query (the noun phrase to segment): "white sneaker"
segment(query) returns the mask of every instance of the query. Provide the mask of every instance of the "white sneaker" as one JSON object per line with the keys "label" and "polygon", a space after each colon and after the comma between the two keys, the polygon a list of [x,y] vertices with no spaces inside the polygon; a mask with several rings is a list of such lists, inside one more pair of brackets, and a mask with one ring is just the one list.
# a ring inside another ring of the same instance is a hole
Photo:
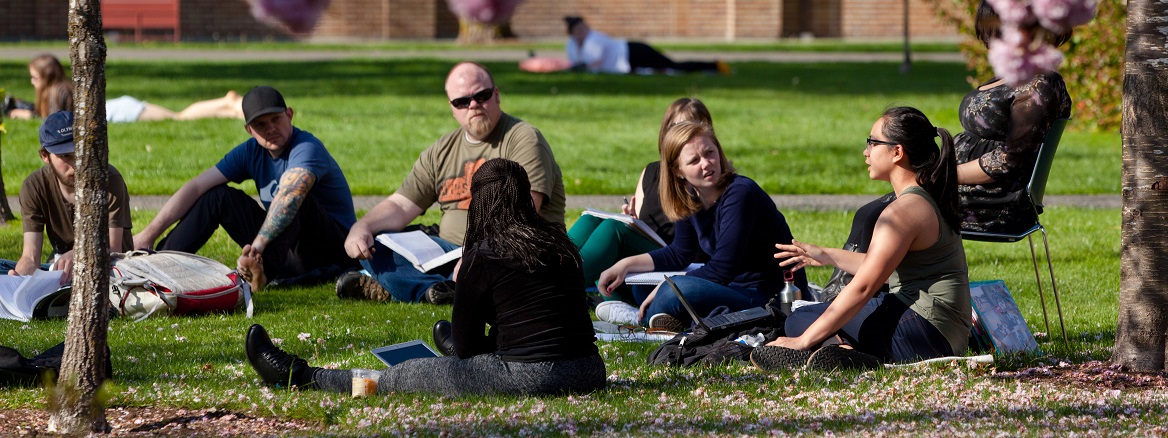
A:
{"label": "white sneaker", "polygon": [[622,301],[605,301],[598,304],[595,309],[596,316],[602,320],[614,324],[638,325],[638,317],[639,309],[628,304]]}

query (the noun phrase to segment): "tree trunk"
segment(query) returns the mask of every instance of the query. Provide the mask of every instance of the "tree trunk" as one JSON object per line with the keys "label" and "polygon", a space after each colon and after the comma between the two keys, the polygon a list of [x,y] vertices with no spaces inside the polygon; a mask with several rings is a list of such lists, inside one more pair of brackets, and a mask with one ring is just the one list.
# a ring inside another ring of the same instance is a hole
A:
{"label": "tree trunk", "polygon": [[[15,218],[11,207],[7,198],[2,175],[2,171],[0,171],[0,222],[7,222],[12,220]],[[2,151],[2,146],[4,134],[0,131],[0,151]],[[0,111],[0,126],[3,126],[3,115]],[[0,100],[4,97],[2,92],[0,92]],[[0,158],[0,163],[2,163],[2,158]],[[0,164],[0,169],[2,169],[2,164]]]}
{"label": "tree trunk", "polygon": [[104,67],[106,48],[101,29],[100,0],[70,0],[69,25],[74,93],[74,139],[76,147],[76,199],[73,286],[61,373],[52,403],[52,410],[48,426],[50,431],[69,434],[104,433],[110,430],[98,392],[106,378],[105,365],[109,359],[107,352],[109,258],[108,207],[108,153],[105,114],[105,85]]}
{"label": "tree trunk", "polygon": [[479,22],[465,18],[460,18],[459,21],[460,26],[458,42],[462,44],[493,44],[500,35],[500,25]]}
{"label": "tree trunk", "polygon": [[1131,0],[1128,5],[1126,60],[1123,86],[1122,137],[1122,180],[1123,190],[1120,305],[1113,361],[1133,371],[1160,371],[1165,369],[1165,355],[1168,344],[1168,278],[1163,267],[1168,264],[1168,168],[1168,157],[1161,153],[1168,145],[1168,70],[1168,50],[1164,45],[1164,38],[1158,27],[1168,20],[1168,3],[1150,0]]}

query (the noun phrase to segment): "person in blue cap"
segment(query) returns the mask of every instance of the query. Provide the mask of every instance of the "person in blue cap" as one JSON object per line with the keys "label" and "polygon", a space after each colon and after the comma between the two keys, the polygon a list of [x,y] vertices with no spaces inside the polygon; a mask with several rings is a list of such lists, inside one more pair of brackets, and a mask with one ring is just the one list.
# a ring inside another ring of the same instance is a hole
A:
{"label": "person in blue cap", "polygon": [[[0,265],[11,275],[30,275],[38,268],[63,270],[62,285],[71,283],[74,242],[75,176],[76,168],[73,130],[74,114],[70,111],[60,111],[47,116],[40,128],[40,156],[45,165],[28,176],[23,182],[19,196],[23,228],[23,249],[18,262],[0,261]],[[126,184],[117,169],[109,165],[107,190],[108,198],[110,252],[123,252],[132,249],[131,214]],[[43,240],[47,233],[52,250],[46,266],[41,264]]]}

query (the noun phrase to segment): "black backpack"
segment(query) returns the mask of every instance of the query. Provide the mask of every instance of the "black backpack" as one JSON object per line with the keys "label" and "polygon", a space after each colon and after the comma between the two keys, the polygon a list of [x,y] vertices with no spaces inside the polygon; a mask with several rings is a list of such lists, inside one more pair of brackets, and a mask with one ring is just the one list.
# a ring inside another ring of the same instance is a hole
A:
{"label": "black backpack", "polygon": [[[657,348],[649,356],[647,362],[652,365],[691,366],[698,364],[709,365],[718,365],[726,362],[747,361],[753,348],[735,340],[744,335],[763,335],[764,344],[784,335],[782,327],[786,317],[779,309],[778,302],[773,299],[764,307],[771,313],[771,317],[736,326],[727,327],[707,332],[703,327],[695,325],[691,331],[680,333]],[[711,312],[710,316],[727,313],[728,309],[724,306],[720,306]]]}

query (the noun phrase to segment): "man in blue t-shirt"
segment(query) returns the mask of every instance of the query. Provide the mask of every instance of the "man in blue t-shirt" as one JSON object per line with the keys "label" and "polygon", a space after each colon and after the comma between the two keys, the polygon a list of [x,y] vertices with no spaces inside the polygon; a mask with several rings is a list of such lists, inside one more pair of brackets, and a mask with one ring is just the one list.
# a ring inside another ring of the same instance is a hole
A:
{"label": "man in blue t-shirt", "polygon": [[[284,279],[321,269],[345,269],[356,265],[346,254],[343,245],[349,229],[356,220],[349,185],[337,163],[315,136],[292,126],[293,111],[275,88],[259,85],[244,96],[242,104],[246,122],[245,130],[253,137],[228,152],[217,164],[183,185],[165,204],[151,223],[134,237],[134,248],[150,248],[164,230],[177,221],[176,227],[157,245],[157,250],[175,250],[193,253],[199,250],[220,225],[242,249],[238,262],[239,269],[255,290],[260,290],[271,279]],[[253,180],[263,207],[242,191],[228,186],[227,182],[240,183],[249,179]]]}

